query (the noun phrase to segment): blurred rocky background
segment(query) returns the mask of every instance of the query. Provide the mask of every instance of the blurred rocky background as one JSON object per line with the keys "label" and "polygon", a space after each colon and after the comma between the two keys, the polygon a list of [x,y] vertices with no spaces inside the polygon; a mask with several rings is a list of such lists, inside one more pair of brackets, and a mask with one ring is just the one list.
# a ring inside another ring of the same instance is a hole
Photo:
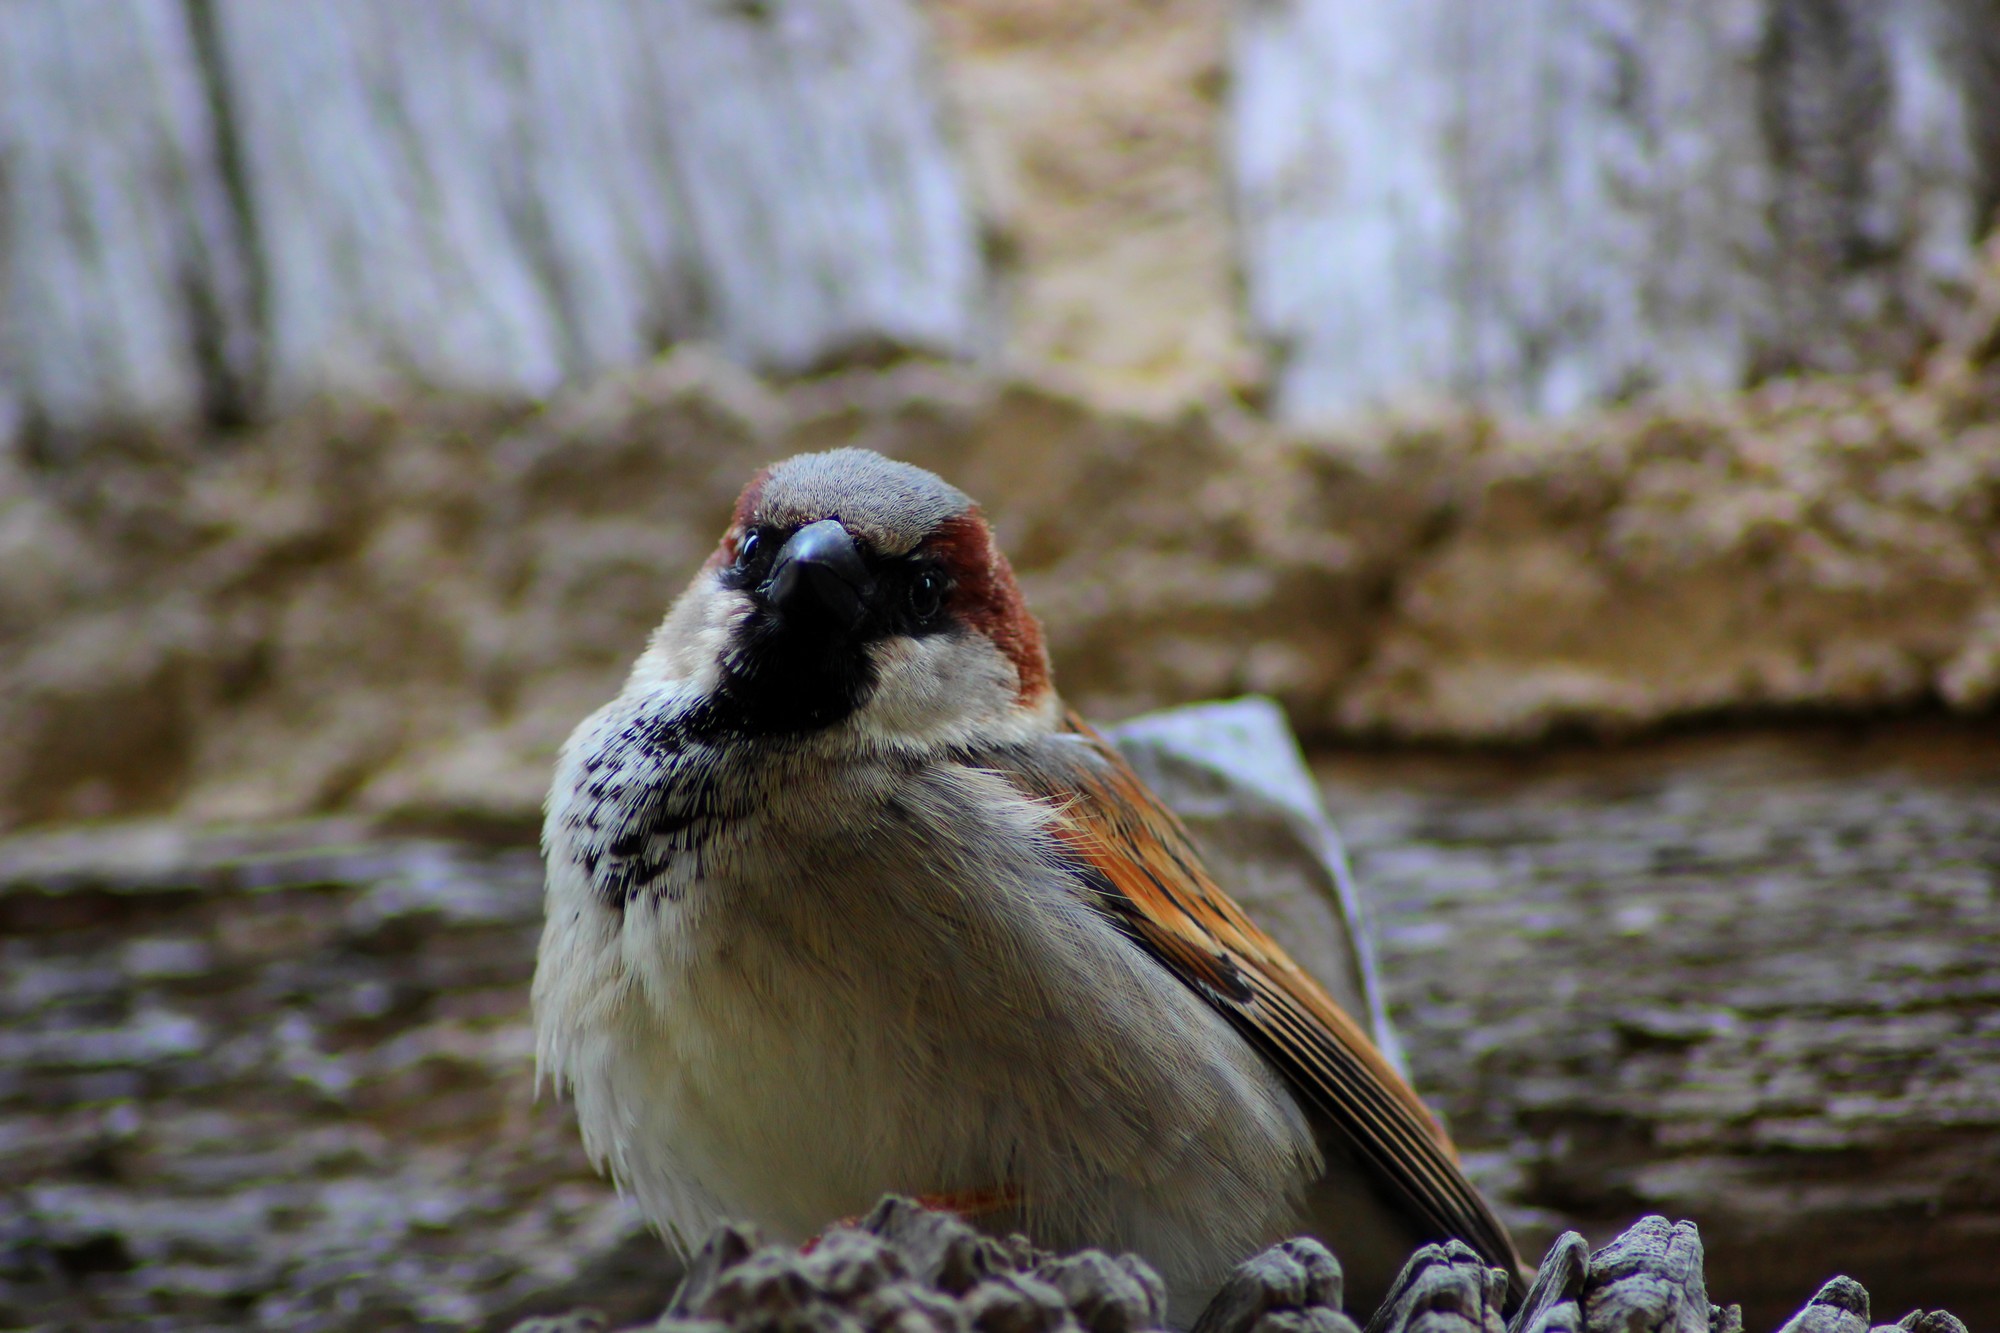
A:
{"label": "blurred rocky background", "polygon": [[588,1298],[635,1316],[659,1308],[665,1258],[584,1166],[561,1107],[532,1105],[521,1029],[538,905],[532,829],[554,745],[615,683],[755,467],[796,450],[859,442],[934,467],[984,500],[1047,627],[1066,694],[1096,718],[1250,690],[1282,701],[1348,834],[1415,1072],[1535,1251],[1563,1225],[1602,1240],[1646,1211],[1701,1224],[1714,1296],[1770,1328],[1840,1270],[1891,1304],[2000,1316],[2000,414],[2000,9],[1990,0],[1359,4],[1349,0],[424,0],[44,0],[0,6],[0,829],[5,1015],[0,1032],[0,1324],[485,1325]]}

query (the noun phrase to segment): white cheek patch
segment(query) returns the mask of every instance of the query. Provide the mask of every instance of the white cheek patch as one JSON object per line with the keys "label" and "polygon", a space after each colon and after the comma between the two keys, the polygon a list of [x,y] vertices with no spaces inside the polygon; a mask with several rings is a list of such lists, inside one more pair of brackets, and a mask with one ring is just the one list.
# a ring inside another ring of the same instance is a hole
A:
{"label": "white cheek patch", "polygon": [[967,632],[948,632],[919,637],[894,637],[870,649],[876,676],[875,688],[854,720],[855,729],[869,738],[885,741],[935,740],[1010,718],[1015,710],[1019,681],[1015,667],[986,636]]}
{"label": "white cheek patch", "polygon": [[727,588],[711,577],[702,577],[676,601],[635,666],[632,679],[649,683],[676,681],[700,696],[712,693],[720,683],[720,665],[740,625],[754,613],[754,605],[747,593]]}

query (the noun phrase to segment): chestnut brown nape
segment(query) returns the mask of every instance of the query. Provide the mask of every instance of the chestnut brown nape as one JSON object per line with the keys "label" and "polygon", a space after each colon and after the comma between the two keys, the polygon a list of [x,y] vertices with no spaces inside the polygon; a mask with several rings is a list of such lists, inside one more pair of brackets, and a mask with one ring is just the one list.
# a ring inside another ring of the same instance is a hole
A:
{"label": "chestnut brown nape", "polygon": [[1010,565],[976,506],[943,523],[931,540],[931,549],[939,551],[957,581],[958,614],[968,626],[987,636],[1014,665],[1019,681],[1017,695],[1020,703],[1033,705],[1051,689],[1051,670],[1041,626],[1027,606]]}

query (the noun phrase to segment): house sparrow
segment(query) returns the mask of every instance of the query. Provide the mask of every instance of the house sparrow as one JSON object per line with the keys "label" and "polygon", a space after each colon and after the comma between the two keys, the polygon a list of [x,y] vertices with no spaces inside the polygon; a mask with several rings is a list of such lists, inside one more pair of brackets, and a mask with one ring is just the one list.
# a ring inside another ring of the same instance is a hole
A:
{"label": "house sparrow", "polygon": [[565,745],[546,807],[547,912],[533,988],[539,1076],[572,1091],[586,1147],[670,1240],[685,1246],[725,1219],[800,1241],[894,1190],[935,1200],[993,1231],[1021,1230],[1050,1248],[1105,1247],[1138,1252],[1166,1278],[1176,1319],[1186,1320],[1240,1260],[1285,1235],[1316,1234],[1341,1258],[1357,1308],[1370,1310],[1418,1243],[1458,1236],[1519,1283],[1520,1264],[1505,1229],[1463,1174],[1440,1127],[1356,1023],[1214,884],[1184,829],[1105,741],[1063,709],[1039,632],[978,508],[929,471],[845,448],[783,461],[750,481],[718,549],[674,604],[615,699],[583,722]]}

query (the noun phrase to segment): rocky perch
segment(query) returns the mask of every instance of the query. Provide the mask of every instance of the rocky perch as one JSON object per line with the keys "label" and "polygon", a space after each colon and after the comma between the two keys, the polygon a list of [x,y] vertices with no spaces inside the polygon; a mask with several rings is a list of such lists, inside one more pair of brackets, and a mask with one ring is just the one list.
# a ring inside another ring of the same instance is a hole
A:
{"label": "rocky perch", "polygon": [[[710,1234],[654,1328],[669,1333],[1107,1333],[1165,1328],[1165,1285],[1142,1259],[1090,1250],[1058,1257],[1017,1236],[995,1240],[951,1216],[890,1195],[856,1226],[836,1228],[805,1249],[759,1244],[753,1233],[727,1225]],[[1311,1237],[1287,1240],[1242,1263],[1193,1326],[1192,1333],[1743,1333],[1741,1307],[1711,1305],[1705,1288],[1702,1244],[1694,1224],[1649,1215],[1594,1253],[1576,1232],[1563,1233],[1546,1255],[1527,1297],[1508,1319],[1502,1312],[1507,1279],[1459,1241],[1424,1246],[1412,1255],[1383,1303],[1361,1327],[1343,1306],[1344,1280],[1338,1259]],[[1849,1277],[1834,1277],[1779,1333],[1965,1333],[1966,1326],[1947,1311],[1912,1310],[1893,1325],[1872,1325],[1868,1293]],[[607,1327],[601,1314],[583,1311],[519,1322],[512,1333],[595,1333]]]}

